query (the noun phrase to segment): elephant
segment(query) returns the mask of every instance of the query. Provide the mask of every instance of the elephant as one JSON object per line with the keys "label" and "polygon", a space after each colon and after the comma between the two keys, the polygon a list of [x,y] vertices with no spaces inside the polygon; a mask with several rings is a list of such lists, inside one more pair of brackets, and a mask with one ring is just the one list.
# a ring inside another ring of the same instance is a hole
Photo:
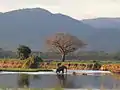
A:
{"label": "elephant", "polygon": [[64,74],[64,70],[65,68],[67,74],[67,67],[63,65],[61,66],[56,69],[56,73],[60,73],[62,70],[62,74]]}

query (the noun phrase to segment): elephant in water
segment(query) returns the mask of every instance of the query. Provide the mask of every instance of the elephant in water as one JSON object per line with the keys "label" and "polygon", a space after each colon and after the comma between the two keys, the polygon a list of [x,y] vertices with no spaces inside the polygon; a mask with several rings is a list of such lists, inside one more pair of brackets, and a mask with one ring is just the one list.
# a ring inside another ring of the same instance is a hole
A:
{"label": "elephant in water", "polygon": [[65,69],[67,74],[67,67],[63,65],[61,66],[60,66],[56,69],[56,73],[60,73],[62,70],[62,74],[64,74],[64,71]]}

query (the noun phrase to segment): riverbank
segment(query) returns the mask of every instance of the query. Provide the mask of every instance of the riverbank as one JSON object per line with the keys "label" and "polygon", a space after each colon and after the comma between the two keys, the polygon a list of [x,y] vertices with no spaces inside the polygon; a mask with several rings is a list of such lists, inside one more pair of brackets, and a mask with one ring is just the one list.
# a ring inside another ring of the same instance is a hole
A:
{"label": "riverbank", "polygon": [[[120,64],[102,64],[96,63],[98,64],[92,63],[82,63],[78,62],[80,63],[74,62],[62,62],[62,64],[66,66],[68,69],[69,70],[96,70],[109,71],[115,73],[120,73]],[[57,68],[57,64],[61,62],[52,62],[48,64],[45,62],[41,63],[40,64],[40,68],[47,69],[56,69]]]}
{"label": "riverbank", "polygon": [[113,63],[106,63],[106,64],[102,62],[101,64],[101,61],[97,62],[97,65],[96,62],[91,61],[87,62],[89,61],[83,61],[85,62],[81,61],[78,62],[74,61],[58,62],[52,61],[54,62],[40,62],[38,69],[28,69],[22,68],[25,66],[26,60],[12,59],[7,59],[9,60],[3,59],[1,59],[0,62],[0,71],[6,71],[21,72],[36,72],[43,71],[47,72],[48,71],[52,71],[52,69],[56,69],[57,68],[57,64],[60,63],[61,63],[67,67],[69,71],[70,70],[97,70],[110,71],[116,73],[120,73],[120,64],[118,63],[119,64]]}
{"label": "riverbank", "polygon": [[2,71],[11,72],[53,72],[53,70],[49,69],[39,69],[41,68],[35,69],[29,69],[17,68],[0,68],[1,73]]}
{"label": "riverbank", "polygon": [[[106,75],[112,75],[112,73],[108,71],[103,71],[95,70],[97,71],[89,70],[68,70],[68,72],[63,74],[65,75],[92,75],[96,76],[97,74],[97,76]],[[47,72],[43,71],[33,72],[27,72],[29,71],[25,72],[26,71],[22,72],[23,71],[19,72],[15,71],[17,72],[7,71],[1,71],[0,74],[23,74],[36,75],[56,75],[56,73],[53,69],[53,71],[45,71]],[[75,74],[74,73],[75,71]]]}

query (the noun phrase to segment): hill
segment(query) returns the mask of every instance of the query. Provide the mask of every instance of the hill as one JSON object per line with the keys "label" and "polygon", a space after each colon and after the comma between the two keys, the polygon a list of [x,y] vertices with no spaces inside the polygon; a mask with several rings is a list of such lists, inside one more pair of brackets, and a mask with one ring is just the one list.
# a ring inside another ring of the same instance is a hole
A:
{"label": "hill", "polygon": [[120,39],[119,41],[120,37],[120,18],[97,18],[95,19],[90,19],[82,20],[82,22],[91,26],[92,27],[96,28],[98,31],[92,34],[88,39],[89,45],[91,46],[92,50],[101,50],[105,51],[110,52],[120,51]]}
{"label": "hill", "polygon": [[0,48],[14,50],[19,46],[17,45],[22,44],[27,45],[33,50],[44,50],[46,49],[45,44],[45,40],[48,36],[57,32],[67,32],[78,37],[87,43],[88,45],[86,49],[87,50],[105,51],[110,52],[116,51],[120,51],[120,24],[119,26],[120,19],[118,18],[107,18],[89,19],[80,21],[68,16],[58,13],[59,14],[54,14],[44,9],[38,8],[34,8],[30,9],[24,9],[16,10],[0,14]]}
{"label": "hill", "polygon": [[91,49],[95,51],[99,51],[114,52],[119,52],[120,50],[120,30],[118,29],[104,29],[102,30],[101,28],[101,31],[95,33],[88,38],[88,42]]}
{"label": "hill", "polygon": [[79,36],[79,38],[84,39],[90,35],[96,30],[90,26],[85,24],[80,21],[74,19],[68,16],[60,14],[53,14],[50,12],[46,10],[39,8],[34,8],[32,9],[22,9],[8,12],[0,14],[0,46],[1,48],[10,49],[16,49],[16,47],[20,44],[28,45],[29,46],[33,49],[38,51],[41,48],[43,48],[45,40],[45,39],[47,36],[57,32],[68,32],[73,34],[74,35]]}

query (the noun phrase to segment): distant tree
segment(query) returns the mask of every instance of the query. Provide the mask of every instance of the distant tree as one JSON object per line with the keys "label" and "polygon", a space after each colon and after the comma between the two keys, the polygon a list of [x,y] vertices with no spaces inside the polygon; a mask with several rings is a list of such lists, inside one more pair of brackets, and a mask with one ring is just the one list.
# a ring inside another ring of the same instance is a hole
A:
{"label": "distant tree", "polygon": [[29,68],[39,68],[40,63],[44,61],[43,60],[41,57],[37,56],[33,56],[33,57],[30,61],[30,63],[32,59],[32,62]]}
{"label": "distant tree", "polygon": [[87,44],[83,43],[84,42],[78,39],[78,38],[67,33],[58,33],[54,35],[53,36],[48,38],[47,41],[47,45],[54,50],[56,50],[60,53],[62,57],[62,61],[64,62],[65,61],[65,57],[66,55],[79,49],[80,48],[81,48]]}
{"label": "distant tree", "polygon": [[20,45],[18,49],[17,47],[17,51],[18,57],[22,60],[27,59],[31,53],[31,49],[29,47],[22,45]]}

